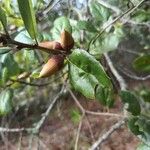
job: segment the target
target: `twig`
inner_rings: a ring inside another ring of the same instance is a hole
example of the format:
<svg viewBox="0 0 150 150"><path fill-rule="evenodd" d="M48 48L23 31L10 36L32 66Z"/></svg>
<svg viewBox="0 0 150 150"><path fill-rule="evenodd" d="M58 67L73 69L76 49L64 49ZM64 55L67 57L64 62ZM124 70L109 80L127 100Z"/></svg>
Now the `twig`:
<svg viewBox="0 0 150 150"><path fill-rule="evenodd" d="M101 112L96 112L85 110L85 113L91 115L100 116L104 116L117 117L118 119L118 117L122 118L124 116L122 115L113 113Z"/></svg>
<svg viewBox="0 0 150 150"><path fill-rule="evenodd" d="M76 137L74 150L78 150L78 143L81 129L83 121L83 119L85 115L86 114L82 114L81 119L79 124L77 133Z"/></svg>
<svg viewBox="0 0 150 150"><path fill-rule="evenodd" d="M138 22L131 20L126 19L128 20L125 19L121 19L124 24L127 23L133 25L135 25L140 26L138 25L143 26L147 26L145 27L150 28L150 22Z"/></svg>
<svg viewBox="0 0 150 150"><path fill-rule="evenodd" d="M88 46L88 52L90 48L90 45L94 43L100 35L104 33L104 32L108 27L112 25L117 21L125 16L129 15L130 14L134 11L136 10L134 9L136 9L146 0L142 0L140 3L135 6L134 6L131 8L130 8L123 13L119 16L115 18L115 19L110 22L108 20L108 24L106 23L105 22L106 26L103 27L102 30L91 39Z"/></svg>
<svg viewBox="0 0 150 150"><path fill-rule="evenodd" d="M71 90L71 89L68 88L68 90L73 99L81 111L83 113L93 115L101 116L105 116L118 117L124 117L122 115L111 113L99 112L95 112L84 109L82 105L80 104L78 100L74 94Z"/></svg>
<svg viewBox="0 0 150 150"><path fill-rule="evenodd" d="M124 16L128 16L129 15L137 9L142 3L146 1L147 0L141 0L137 5L132 8L129 12L124 15Z"/></svg>
<svg viewBox="0 0 150 150"><path fill-rule="evenodd" d="M14 40L8 36L3 34L0 34L0 38L2 43L6 43L4 44L7 45L7 46L11 44L11 45L15 45L18 50L20 50L24 48L35 49L37 49L43 51L47 53L59 54L62 53L60 54L65 54L65 51L56 49L51 49L40 46L36 44L28 44L20 42Z"/></svg>
<svg viewBox="0 0 150 150"><path fill-rule="evenodd" d="M54 8L60 1L61 0L56 0L58 1L54 0L54 2L50 1L46 7L40 12L37 14L38 18L38 19L45 17L48 13L48 12ZM39 17L40 17L41 18L39 18Z"/></svg>
<svg viewBox="0 0 150 150"><path fill-rule="evenodd" d="M102 144L102 142L109 138L111 134L121 127L121 126L125 124L126 120L127 119L124 119L119 121L111 127L106 133L99 137L97 141L88 149L91 150L96 150L97 147Z"/></svg>
<svg viewBox="0 0 150 150"><path fill-rule="evenodd" d="M64 85L63 85L61 90L53 100L53 102L52 100L48 108L44 114L43 115L39 122L37 123L35 127L36 131L39 131L46 119L53 107L57 100L62 96L64 89Z"/></svg>
<svg viewBox="0 0 150 150"><path fill-rule="evenodd" d="M64 73L60 76L57 77L53 80L49 82L39 84L35 83L26 82L26 81L20 80L8 79L13 82L17 82L22 84L31 86L35 86L39 87L46 86L56 81L60 78L66 74L66 72ZM14 83L9 84L11 85ZM9 85L8 84L8 86L9 86Z"/></svg>
<svg viewBox="0 0 150 150"><path fill-rule="evenodd" d="M120 66L119 69L124 75L125 75L130 78L135 80L139 80L144 81L150 79L150 75L145 76L141 77L134 75L129 73L123 69L122 70Z"/></svg>
<svg viewBox="0 0 150 150"><path fill-rule="evenodd" d="M79 102L74 94L71 89L68 88L68 90L73 99L82 112L83 113L85 113L85 110Z"/></svg>
<svg viewBox="0 0 150 150"><path fill-rule="evenodd" d="M89 129L93 143L95 140L95 139L92 129L90 120L87 115L86 117L85 115L85 117L87 121L87 125Z"/></svg>
<svg viewBox="0 0 150 150"><path fill-rule="evenodd" d="M53 99L48 107L48 108L44 114L43 115L41 119L36 123L35 127L31 128L15 128L9 129L11 128L6 128L0 127L0 132L24 132L31 133L35 134L39 132L40 129L44 123L44 122L52 109L57 100L63 95L64 87L64 85L63 85L61 90L54 99Z"/></svg>
<svg viewBox="0 0 150 150"><path fill-rule="evenodd" d="M102 0L98 0L98 3L105 7L110 9L116 13L116 14L120 14L121 12L122 11L118 8L114 6L113 6L106 2Z"/></svg>
<svg viewBox="0 0 150 150"><path fill-rule="evenodd" d="M8 128L0 127L0 132L10 132L14 133L17 132L15 133L20 132L26 131L24 132L30 132L28 133L32 132L33 128L11 128L13 129Z"/></svg>
<svg viewBox="0 0 150 150"><path fill-rule="evenodd" d="M124 79L123 78L118 72L115 68L112 62L107 53L104 53L104 56L110 69L111 69L111 71L118 82L121 90L126 90L127 88L127 86Z"/></svg>
<svg viewBox="0 0 150 150"><path fill-rule="evenodd" d="M16 150L21 150L22 142L22 132L20 132L20 134L18 142L18 149Z"/></svg>
<svg viewBox="0 0 150 150"><path fill-rule="evenodd" d="M28 137L29 141L28 150L32 150L32 145L34 137L33 133L32 132L29 138Z"/></svg>

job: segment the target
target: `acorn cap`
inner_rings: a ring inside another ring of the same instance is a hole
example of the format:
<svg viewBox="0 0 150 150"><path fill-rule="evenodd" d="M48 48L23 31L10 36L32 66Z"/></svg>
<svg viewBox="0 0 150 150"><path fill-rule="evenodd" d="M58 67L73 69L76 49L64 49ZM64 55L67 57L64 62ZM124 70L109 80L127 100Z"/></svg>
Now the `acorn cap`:
<svg viewBox="0 0 150 150"><path fill-rule="evenodd" d="M58 71L63 67L64 59L65 58L61 55L55 55L51 57L48 61L43 67L40 73L39 77L44 78L44 77L48 77L52 75Z"/></svg>
<svg viewBox="0 0 150 150"><path fill-rule="evenodd" d="M74 40L72 36L68 31L64 30L61 34L60 41L61 45L64 50L69 50L73 48L74 44Z"/></svg>
<svg viewBox="0 0 150 150"><path fill-rule="evenodd" d="M44 42L40 42L39 45L39 46L50 49L54 49L63 50L62 46L61 45L58 41L42 41Z"/></svg>

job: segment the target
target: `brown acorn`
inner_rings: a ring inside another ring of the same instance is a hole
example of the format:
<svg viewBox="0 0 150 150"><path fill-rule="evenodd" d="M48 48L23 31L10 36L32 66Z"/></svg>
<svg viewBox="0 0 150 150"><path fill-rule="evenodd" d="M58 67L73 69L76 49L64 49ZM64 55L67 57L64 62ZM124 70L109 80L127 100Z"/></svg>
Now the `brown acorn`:
<svg viewBox="0 0 150 150"><path fill-rule="evenodd" d="M68 31L64 30L61 34L60 42L63 49L65 50L69 50L73 48L74 44L74 40L72 36Z"/></svg>
<svg viewBox="0 0 150 150"><path fill-rule="evenodd" d="M63 50L63 49L60 43L56 41L45 41L40 43L39 42L39 46L46 48L53 49Z"/></svg>
<svg viewBox="0 0 150 150"><path fill-rule="evenodd" d="M48 77L54 74L58 71L63 67L64 59L65 58L61 55L55 55L51 57L48 61L43 67L40 73L39 77L44 78L44 77Z"/></svg>

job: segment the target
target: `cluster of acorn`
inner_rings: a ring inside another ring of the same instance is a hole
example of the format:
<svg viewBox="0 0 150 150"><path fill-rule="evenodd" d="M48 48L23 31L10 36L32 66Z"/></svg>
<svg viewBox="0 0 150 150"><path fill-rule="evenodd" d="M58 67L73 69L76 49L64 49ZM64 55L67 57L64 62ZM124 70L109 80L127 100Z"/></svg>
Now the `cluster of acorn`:
<svg viewBox="0 0 150 150"><path fill-rule="evenodd" d="M61 33L59 41L46 41L39 43L39 46L46 48L55 50L55 49L63 51L67 54L68 54L73 47L74 45L74 40L71 34L65 30ZM65 55L61 54L56 54L58 55L53 55L43 67L40 73L39 77L44 78L44 77L48 77L52 75L58 71L63 67L64 63Z"/></svg>

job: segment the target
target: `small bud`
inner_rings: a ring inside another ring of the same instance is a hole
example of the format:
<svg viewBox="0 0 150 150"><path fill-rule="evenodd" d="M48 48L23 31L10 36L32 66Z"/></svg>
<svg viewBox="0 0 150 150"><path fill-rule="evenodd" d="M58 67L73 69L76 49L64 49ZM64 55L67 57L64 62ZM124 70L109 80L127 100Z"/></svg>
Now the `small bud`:
<svg viewBox="0 0 150 150"><path fill-rule="evenodd" d="M72 36L68 31L64 30L61 34L60 42L63 49L65 50L69 50L73 48L74 44L74 40Z"/></svg>
<svg viewBox="0 0 150 150"><path fill-rule="evenodd" d="M44 78L44 77L48 77L54 74L58 71L63 67L64 57L61 55L55 55L51 57L48 61L43 67L40 73L39 77Z"/></svg>
<svg viewBox="0 0 150 150"><path fill-rule="evenodd" d="M50 49L54 49L63 50L63 49L60 43L56 41L45 41L40 43L39 42L39 46Z"/></svg>
<svg viewBox="0 0 150 150"><path fill-rule="evenodd" d="M29 77L31 73L27 72L24 72L20 74L17 78L18 79L25 79Z"/></svg>

